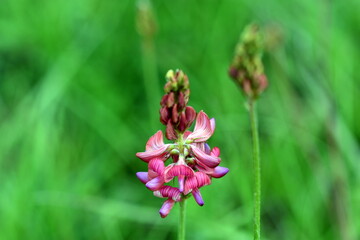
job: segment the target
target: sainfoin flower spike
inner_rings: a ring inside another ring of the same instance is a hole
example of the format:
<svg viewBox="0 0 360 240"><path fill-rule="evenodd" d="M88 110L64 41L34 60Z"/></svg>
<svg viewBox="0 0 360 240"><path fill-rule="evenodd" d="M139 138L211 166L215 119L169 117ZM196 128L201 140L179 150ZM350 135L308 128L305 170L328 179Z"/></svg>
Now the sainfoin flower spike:
<svg viewBox="0 0 360 240"><path fill-rule="evenodd" d="M212 178L220 178L227 174L229 170L228 168L219 166L221 162L220 153L220 149L215 146L212 150L206 141L213 135L215 128L215 119L210 119L204 111L196 112L193 107L187 105L189 100L190 90L188 77L180 70L175 71L171 70L166 75L167 82L164 87L165 93L160 102L161 107L160 112L160 122L166 126L165 137L173 142L171 143L164 143L163 138L163 132L159 130L150 138L146 144L145 151L137 153L136 156L148 164L148 168L147 172L139 172L135 175L149 190L153 191L154 196L166 199L159 212L161 217L164 218L170 213L176 202L181 202L190 197L193 196L198 205L203 206L204 202L200 192L201 188L211 184ZM188 130L191 126L195 119L195 126L192 132ZM171 158L171 162L166 166L164 162Z"/></svg>

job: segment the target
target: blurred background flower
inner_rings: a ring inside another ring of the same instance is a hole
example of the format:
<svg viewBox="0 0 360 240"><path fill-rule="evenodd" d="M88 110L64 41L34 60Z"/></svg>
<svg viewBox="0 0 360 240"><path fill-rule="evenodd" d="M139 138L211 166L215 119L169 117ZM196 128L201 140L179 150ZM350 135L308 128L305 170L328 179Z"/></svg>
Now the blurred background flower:
<svg viewBox="0 0 360 240"><path fill-rule="evenodd" d="M188 239L252 239L251 146L248 122L245 106L241 111L244 100L227 74L236 43L243 28L254 20L267 30L267 52L263 55L265 70L270 83L258 108L262 156L262 236L267 239L360 239L360 149L360 114L359 107L360 85L357 70L360 66L358 0L340 1L287 1L219 0L186 2L177 0L148 2L83 0L65 1L56 0L46 1L2 0L0 10L0 239L172 239L176 238L177 209L164 220L158 217L158 198L151 198L134 174L144 166L135 156L150 136L158 130L160 100L166 71L172 68L182 68L189 77L193 94L190 99L192 107L217 118L217 129L210 141L210 145L221 146L223 164L232 170L222 181L213 181L214 186L202 190L203 199L211 199L200 209L192 199L188 201L187 227Z"/></svg>

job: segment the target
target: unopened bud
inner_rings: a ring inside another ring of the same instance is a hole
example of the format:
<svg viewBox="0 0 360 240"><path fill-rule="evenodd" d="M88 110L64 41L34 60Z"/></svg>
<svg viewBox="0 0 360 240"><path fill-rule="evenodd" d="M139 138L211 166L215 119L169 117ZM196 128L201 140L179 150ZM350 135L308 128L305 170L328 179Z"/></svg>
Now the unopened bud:
<svg viewBox="0 0 360 240"><path fill-rule="evenodd" d="M180 117L179 124L178 128L180 132L184 132L186 129L186 125L187 127L186 122L187 124L185 112L182 112Z"/></svg>
<svg viewBox="0 0 360 240"><path fill-rule="evenodd" d="M180 92L178 96L178 107L179 111L182 111L184 109L186 105L184 97L184 93L182 92Z"/></svg>
<svg viewBox="0 0 360 240"><path fill-rule="evenodd" d="M177 104L174 104L173 108L172 109L172 121L173 123L177 123L179 118L178 107L177 109Z"/></svg>
<svg viewBox="0 0 360 240"><path fill-rule="evenodd" d="M175 102L175 97L173 92L170 92L168 95L168 97L166 103L167 107L169 108L173 106Z"/></svg>
<svg viewBox="0 0 360 240"><path fill-rule="evenodd" d="M171 140L175 140L177 139L177 135L175 130L170 120L169 120L166 127L166 135L167 139Z"/></svg>
<svg viewBox="0 0 360 240"><path fill-rule="evenodd" d="M194 120L195 120L196 116L196 112L193 107L189 106L187 106L185 111L186 119L186 128L190 127Z"/></svg>
<svg viewBox="0 0 360 240"><path fill-rule="evenodd" d="M167 108L166 107L162 107L160 110L160 120L162 124L166 125L169 119L169 113Z"/></svg>
<svg viewBox="0 0 360 240"><path fill-rule="evenodd" d="M167 105L168 94L165 94L162 98L160 104L163 108L164 107Z"/></svg>

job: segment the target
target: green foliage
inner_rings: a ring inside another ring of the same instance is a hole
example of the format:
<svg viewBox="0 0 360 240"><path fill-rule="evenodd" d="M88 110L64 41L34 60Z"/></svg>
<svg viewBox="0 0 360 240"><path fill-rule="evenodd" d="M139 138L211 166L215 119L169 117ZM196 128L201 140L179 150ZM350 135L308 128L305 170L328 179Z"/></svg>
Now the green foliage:
<svg viewBox="0 0 360 240"><path fill-rule="evenodd" d="M67 1L54 0L46 1L2 0L0 10L0 239L136 239L175 239L178 219L178 205L165 220L157 213L163 201L153 196L135 176L136 171L146 171L146 164L135 157L136 152L143 151L147 140L156 130L165 128L159 122L159 103L165 82L164 76L168 69L182 68L189 76L191 87L190 104L198 111L203 110L217 119L217 128L210 144L222 148L223 166L231 168L229 174L222 179L214 179L213 184L202 189L205 206L200 207L190 199L187 208L187 239L252 239L252 173L250 127L243 97L227 73L240 32L250 22L255 21L268 28L269 35L267 51L264 55L264 68L269 80L269 87L258 102L262 172L262 239L360 239L360 166L359 162L360 116L359 106L360 86L356 70L360 67L359 36L359 1L247 1L153 1L153 12L157 25L154 35L146 37L136 31L136 3L130 0L114 1L81 0Z"/></svg>

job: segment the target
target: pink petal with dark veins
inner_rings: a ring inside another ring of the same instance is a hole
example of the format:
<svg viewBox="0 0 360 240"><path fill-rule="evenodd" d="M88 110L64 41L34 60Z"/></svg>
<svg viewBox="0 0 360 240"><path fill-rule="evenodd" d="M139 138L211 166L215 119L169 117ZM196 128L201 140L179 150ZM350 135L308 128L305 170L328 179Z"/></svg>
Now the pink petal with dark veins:
<svg viewBox="0 0 360 240"><path fill-rule="evenodd" d="M199 161L196 161L196 166L195 164L196 169L197 169L202 172L208 174L212 174L214 172L214 168L211 168L207 166L203 163Z"/></svg>
<svg viewBox="0 0 360 240"><path fill-rule="evenodd" d="M159 131L152 136L151 136L146 145L146 151L137 153L136 156L146 162L148 162L153 158L157 157L161 157L163 158L165 154L166 156L166 151L169 145L170 144L164 144L163 139L163 135L162 131L159 130Z"/></svg>
<svg viewBox="0 0 360 240"><path fill-rule="evenodd" d="M185 186L184 194L188 194L189 193L194 189L199 188L203 186L211 184L211 180L209 176L206 174L202 172L196 172L194 176L186 179Z"/></svg>
<svg viewBox="0 0 360 240"><path fill-rule="evenodd" d="M175 201L180 201L181 199L181 192L177 188L169 186L164 186L159 189L160 190L154 191L154 196L162 198L171 198Z"/></svg>
<svg viewBox="0 0 360 240"><path fill-rule="evenodd" d="M211 184L211 180L209 176L206 174L202 172L196 172L195 176L197 180L197 188L199 188L203 186L209 185Z"/></svg>
<svg viewBox="0 0 360 240"><path fill-rule="evenodd" d="M196 177L194 175L193 177L187 178L185 182L185 186L184 193L186 195L191 192L194 188L196 188L198 184L197 181Z"/></svg>
<svg viewBox="0 0 360 240"><path fill-rule="evenodd" d="M159 148L163 146L164 145L163 138L163 134L161 130L159 130L152 136L150 138L146 144L146 151L150 150L154 150Z"/></svg>
<svg viewBox="0 0 360 240"><path fill-rule="evenodd" d="M160 157L164 158L164 156L166 153L166 152L168 145L164 145L159 148L155 150L148 150L144 152L140 152L136 153L136 156L142 160L146 162L148 162L152 159L155 158Z"/></svg>
<svg viewBox="0 0 360 240"><path fill-rule="evenodd" d="M212 168L217 166L220 164L221 160L219 157L209 155L202 151L198 148L192 145L191 148L195 156L197 161L201 162L207 166Z"/></svg>
<svg viewBox="0 0 360 240"><path fill-rule="evenodd" d="M221 156L220 155L220 149L218 147L214 147L211 151L210 155L217 157Z"/></svg>
<svg viewBox="0 0 360 240"><path fill-rule="evenodd" d="M164 163L160 158L155 158L151 160L150 161L148 165L149 171L150 169L152 170L158 174L158 175L162 175L164 171L165 168Z"/></svg>
<svg viewBox="0 0 360 240"><path fill-rule="evenodd" d="M192 140L195 142L204 142L208 139L210 138L213 133L211 126L211 123L207 115L202 111L200 111L196 119L196 124L194 130L187 138L188 140Z"/></svg>
<svg viewBox="0 0 360 240"><path fill-rule="evenodd" d="M171 181L174 177L183 176L187 176L189 177L194 175L194 171L188 166L186 165L182 165L183 164L179 165L175 165L170 167L171 168L166 167L165 174L165 182L167 182Z"/></svg>

